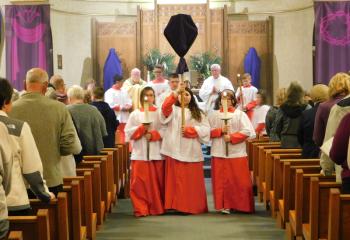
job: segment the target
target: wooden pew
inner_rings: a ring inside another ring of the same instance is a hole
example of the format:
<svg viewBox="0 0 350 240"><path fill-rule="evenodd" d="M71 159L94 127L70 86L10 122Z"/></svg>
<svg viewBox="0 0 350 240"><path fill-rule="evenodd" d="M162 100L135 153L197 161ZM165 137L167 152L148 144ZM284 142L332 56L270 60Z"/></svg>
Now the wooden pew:
<svg viewBox="0 0 350 240"><path fill-rule="evenodd" d="M119 163L119 148L105 148L101 150L104 151L113 151L113 167L114 179L114 183L116 187L116 190L117 194L118 194L120 190L121 180L120 173L121 163Z"/></svg>
<svg viewBox="0 0 350 240"><path fill-rule="evenodd" d="M101 189L102 199L105 203L105 211L110 213L111 209L112 197L112 192L109 191L108 180L108 170L107 159L105 156L101 155L97 155L93 156L84 156L83 158L83 162L87 162L100 164L101 174Z"/></svg>
<svg viewBox="0 0 350 240"><path fill-rule="evenodd" d="M319 165L319 159L282 159L281 160L279 156L277 156L272 160L274 160L273 167L274 167L273 172L273 182L272 189L270 192L270 204L271 216L275 218L276 216L277 218L278 206L278 200L282 198L283 192L283 179L284 163L287 162L291 162L291 165L298 165L305 164L304 161L311 161L310 163L306 163L306 165Z"/></svg>
<svg viewBox="0 0 350 240"><path fill-rule="evenodd" d="M277 213L277 222L279 227L285 228L285 223L289 222L289 210L294 208L295 183L296 169L302 169L306 173L319 173L321 169L319 165L310 165L309 161L305 160L304 162L301 162L297 165L291 166L291 162L284 162L283 179L283 191L282 198L278 200L278 206L279 210Z"/></svg>
<svg viewBox="0 0 350 240"><path fill-rule="evenodd" d="M103 222L103 217L104 213L100 211L103 209L104 211L104 204L102 209L101 202L101 186L100 169L99 165L95 164L94 165L96 166L91 166L91 169L87 167L83 168L82 166L77 167L76 172L77 172L77 176L84 176L85 172L90 172L92 179L92 196L93 212L96 213L97 221L97 231ZM93 168L92 167L95 167L95 169Z"/></svg>
<svg viewBox="0 0 350 240"><path fill-rule="evenodd" d="M320 181L325 182L330 182L335 181L335 176L324 176L318 173L316 174L305 174L303 169L297 169L295 179L295 191L294 198L295 204L294 209L289 210L289 224L287 224L286 229L288 239L302 239L302 224L309 222L309 212L310 190L310 179L313 177L318 177Z"/></svg>
<svg viewBox="0 0 350 240"><path fill-rule="evenodd" d="M127 198L129 197L129 191L130 187L129 184L130 170L129 172L130 164L129 147L129 143L124 143L126 144L117 144L117 146L121 148L122 170L123 174L122 175L122 189L121 193L122 197Z"/></svg>
<svg viewBox="0 0 350 240"><path fill-rule="evenodd" d="M86 238L86 226L83 226L81 220L81 210L80 189L79 182L75 180L73 180L70 185L64 185L63 188L63 192L67 192L68 208L68 219L69 225L70 239L75 240L85 240Z"/></svg>
<svg viewBox="0 0 350 240"><path fill-rule="evenodd" d="M249 165L249 170L252 171L253 169L253 144L251 143L256 143L260 142L261 143L270 141L267 139L260 139L254 138L256 139L250 139L246 140L246 149L248 157Z"/></svg>
<svg viewBox="0 0 350 240"><path fill-rule="evenodd" d="M10 224L10 231L22 231L23 235L23 239L28 240L26 239L45 240L51 240L50 236L49 211L48 209L39 209L36 216L10 216L8 217Z"/></svg>
<svg viewBox="0 0 350 240"><path fill-rule="evenodd" d="M8 240L23 240L23 236L22 231L11 231L8 236Z"/></svg>
<svg viewBox="0 0 350 240"><path fill-rule="evenodd" d="M117 153L117 150L102 150L101 153L103 156L104 154L107 156L107 160L108 178L108 184L109 192L113 193L112 194L111 196L112 198L111 200L114 206L116 203L117 199L116 194L117 196L117 186L114 181L114 155L118 154Z"/></svg>
<svg viewBox="0 0 350 240"><path fill-rule="evenodd" d="M329 210L328 233L328 240L344 240L350 238L350 227L349 229L350 223L350 194L344 195L340 193L339 189L331 189L330 192Z"/></svg>
<svg viewBox="0 0 350 240"><path fill-rule="evenodd" d="M53 240L68 240L69 238L68 218L67 199L67 193L63 192L59 192L57 198L58 199L51 200L50 203L44 203L37 199L31 199L30 204L35 213L40 209L48 209L49 214L50 230L50 238Z"/></svg>
<svg viewBox="0 0 350 240"><path fill-rule="evenodd" d="M92 187L92 183L91 172L87 171L83 173L83 176L71 177L65 177L64 180L64 185L69 185L74 180L78 181L79 183L80 190L81 208L82 226L86 226L87 238L95 240L96 238L97 217L95 212L93 212Z"/></svg>
<svg viewBox="0 0 350 240"><path fill-rule="evenodd" d="M256 181L258 192L258 197L260 202L264 201L263 200L263 183L265 180L265 171L266 155L266 151L270 149L280 149L280 145L262 145L257 147L258 149L258 172L256 177Z"/></svg>
<svg viewBox="0 0 350 240"><path fill-rule="evenodd" d="M329 196L331 188L340 188L342 184L334 182L320 182L318 177L312 177L310 181L310 195L309 218L309 222L303 224L303 237L307 240L324 239L328 237L328 224Z"/></svg>
<svg viewBox="0 0 350 240"><path fill-rule="evenodd" d="M269 209L269 198L270 200L269 194L272 187L273 175L273 157L278 156L280 156L280 159L294 159L301 158L301 149L283 149L277 148L279 149L266 149L265 152L265 163L263 178L261 179L262 183L261 183L263 194L263 201L266 208L267 209Z"/></svg>

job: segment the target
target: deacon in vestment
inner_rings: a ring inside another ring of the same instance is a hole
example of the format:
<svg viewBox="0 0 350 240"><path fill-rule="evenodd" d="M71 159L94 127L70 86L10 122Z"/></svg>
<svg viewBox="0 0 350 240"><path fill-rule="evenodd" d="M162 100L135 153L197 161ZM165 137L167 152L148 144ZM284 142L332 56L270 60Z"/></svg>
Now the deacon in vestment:
<svg viewBox="0 0 350 240"><path fill-rule="evenodd" d="M154 91L151 87L145 87L141 92L141 104L142 108L134 110L131 114L126 125L125 129L127 140L131 141L133 145L131 157L131 170L130 193L131 200L134 208L134 212L135 216L159 215L164 213L164 160L160 153L162 135L164 127L161 125L157 109L154 105L155 100Z"/></svg>
<svg viewBox="0 0 350 240"><path fill-rule="evenodd" d="M263 90L259 90L256 95L256 105L252 110L252 117L251 121L256 133L256 135L262 135L266 134L266 128L265 121L268 110L269 112L270 106L266 105L265 104L266 100L266 96L264 91Z"/></svg>
<svg viewBox="0 0 350 240"><path fill-rule="evenodd" d="M225 89L229 89L233 91L234 91L234 89L230 80L225 77L221 75L221 68L219 64L214 64L210 66L211 70L212 76L209 77L204 81L199 93L200 98L205 102L205 112L209 113L211 111L214 109L215 101L216 101L218 97L218 93L223 91Z"/></svg>
<svg viewBox="0 0 350 240"><path fill-rule="evenodd" d="M256 95L258 91L257 88L252 85L251 84L251 80L252 82L251 76L248 72L243 75L242 82L243 87L237 89L236 93L236 97L238 100L238 104L237 108L240 110L245 111L250 119L252 119L252 111L251 111L256 105ZM241 90L242 88L242 93L241 94ZM243 103L242 105L242 101L243 99Z"/></svg>
<svg viewBox="0 0 350 240"><path fill-rule="evenodd" d="M180 83L180 87L178 91L174 92L166 98L162 106L161 117L161 122L167 125L162 144L161 152L165 157L166 162L165 171L165 209L173 209L181 212L193 214L203 213L208 211L204 179L203 164L203 157L201 147L201 143L208 143L210 136L210 129L208 121L205 115L201 112L196 103L191 90L184 87L184 83ZM181 102L181 93L184 94L184 111L185 116L183 125Z"/></svg>
<svg viewBox="0 0 350 240"><path fill-rule="evenodd" d="M155 79L148 83L148 86L152 87L154 90L156 95L156 99L163 93L167 91L168 91L169 87L168 80L163 77L163 66L160 64L156 65L155 66L153 72L155 75Z"/></svg>
<svg viewBox="0 0 350 240"><path fill-rule="evenodd" d="M140 101L140 93L143 87L144 88L147 84L147 82L141 79L141 71L137 68L133 68L135 69L132 69L130 74L130 78L126 79L123 84L122 89L124 89L128 92L129 96L132 100L133 110L141 108Z"/></svg>
<svg viewBox="0 0 350 240"><path fill-rule="evenodd" d="M228 115L232 117L227 122L227 127L222 119L224 115L222 105L222 94L220 94L216 102L215 110L208 116L211 129L211 134L212 146L211 150L212 156L212 163L211 170L213 195L214 197L215 209L229 215L230 210L234 210L251 213L254 212L254 205L252 185L248 164L245 139L255 137L255 132L249 119L245 113L235 108L237 101L234 92L230 90L224 90L227 94L227 101ZM226 153L226 144L228 144L228 150Z"/></svg>
<svg viewBox="0 0 350 240"><path fill-rule="evenodd" d="M119 143L125 143L125 135L124 131L125 125L129 117L130 111L132 107L132 102L126 90L122 89L123 82L122 81L122 77L118 75L117 74L114 78L114 85L109 89L105 92L105 102L107 102L110 107L115 111L116 116L119 123L117 130L117 138Z"/></svg>

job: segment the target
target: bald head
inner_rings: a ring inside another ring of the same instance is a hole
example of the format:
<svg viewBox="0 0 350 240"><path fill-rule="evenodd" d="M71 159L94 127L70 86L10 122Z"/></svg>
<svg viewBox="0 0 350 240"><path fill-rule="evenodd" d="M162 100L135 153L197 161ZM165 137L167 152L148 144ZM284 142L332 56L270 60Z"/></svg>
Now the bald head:
<svg viewBox="0 0 350 240"><path fill-rule="evenodd" d="M46 71L40 68L33 68L29 70L26 75L26 81L25 79L27 92L38 92L44 94L45 94L47 88L48 82L48 75Z"/></svg>

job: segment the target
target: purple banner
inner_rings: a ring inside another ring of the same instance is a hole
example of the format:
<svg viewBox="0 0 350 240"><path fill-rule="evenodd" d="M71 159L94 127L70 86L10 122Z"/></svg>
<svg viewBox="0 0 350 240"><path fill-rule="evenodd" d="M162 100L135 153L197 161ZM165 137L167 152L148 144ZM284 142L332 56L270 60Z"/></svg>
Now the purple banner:
<svg viewBox="0 0 350 240"><path fill-rule="evenodd" d="M39 67L46 70L51 77L53 70L52 39L50 23L50 5L37 5L33 6L25 5L7 5L5 9L6 37L6 73L7 79L11 81L14 87L19 90L22 90L24 86L23 82L25 79L26 72L33 67Z"/></svg>
<svg viewBox="0 0 350 240"><path fill-rule="evenodd" d="M334 75L339 72L348 72L350 69L350 1L340 1L338 2L314 2L315 10L315 31L316 53L315 65L316 71L315 82L320 83L327 84Z"/></svg>

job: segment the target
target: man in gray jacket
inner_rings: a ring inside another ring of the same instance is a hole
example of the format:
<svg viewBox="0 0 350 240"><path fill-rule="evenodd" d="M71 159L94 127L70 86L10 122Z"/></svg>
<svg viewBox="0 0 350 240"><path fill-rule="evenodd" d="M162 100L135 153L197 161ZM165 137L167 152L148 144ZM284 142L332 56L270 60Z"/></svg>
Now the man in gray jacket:
<svg viewBox="0 0 350 240"><path fill-rule="evenodd" d="M27 72L25 81L27 92L18 100L13 104L13 108L10 117L22 120L28 123L32 131L42 161L44 178L50 191L57 196L58 192L62 190L63 179L60 162L61 157L81 151L81 146L70 115L64 104L44 96L48 85L48 77L47 72L39 68L33 68Z"/></svg>

